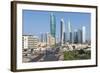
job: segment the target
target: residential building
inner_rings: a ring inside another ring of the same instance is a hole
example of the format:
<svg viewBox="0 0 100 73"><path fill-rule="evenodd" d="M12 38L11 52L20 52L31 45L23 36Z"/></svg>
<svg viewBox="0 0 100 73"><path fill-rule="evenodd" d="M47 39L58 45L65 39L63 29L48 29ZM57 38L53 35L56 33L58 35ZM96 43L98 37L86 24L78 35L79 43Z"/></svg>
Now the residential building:
<svg viewBox="0 0 100 73"><path fill-rule="evenodd" d="M22 38L22 48L25 49L33 49L38 47L38 44L39 40L37 36L29 35L23 35Z"/></svg>

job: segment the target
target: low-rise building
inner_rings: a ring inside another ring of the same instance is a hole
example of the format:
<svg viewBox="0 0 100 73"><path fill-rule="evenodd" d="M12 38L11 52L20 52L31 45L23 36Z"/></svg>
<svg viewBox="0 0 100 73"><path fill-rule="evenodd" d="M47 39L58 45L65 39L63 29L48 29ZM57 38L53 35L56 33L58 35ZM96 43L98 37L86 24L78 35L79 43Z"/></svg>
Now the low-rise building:
<svg viewBox="0 0 100 73"><path fill-rule="evenodd" d="M37 36L29 35L23 35L22 38L22 48L25 49L31 49L38 48L38 44L39 40Z"/></svg>

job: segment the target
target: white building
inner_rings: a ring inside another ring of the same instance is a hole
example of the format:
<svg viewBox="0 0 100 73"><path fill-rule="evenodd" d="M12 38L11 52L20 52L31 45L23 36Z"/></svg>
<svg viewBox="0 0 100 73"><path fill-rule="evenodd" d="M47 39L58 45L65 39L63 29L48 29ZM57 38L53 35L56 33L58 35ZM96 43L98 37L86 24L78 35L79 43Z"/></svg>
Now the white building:
<svg viewBox="0 0 100 73"><path fill-rule="evenodd" d="M64 27L65 29L64 24L64 20L62 18L61 21L60 28L61 26L60 31L60 44L63 45L65 40L64 37L65 31Z"/></svg>
<svg viewBox="0 0 100 73"><path fill-rule="evenodd" d="M39 40L37 36L29 35L23 35L22 38L22 45L23 49L33 49L38 47L38 44Z"/></svg>
<svg viewBox="0 0 100 73"><path fill-rule="evenodd" d="M84 25L82 28L82 43L86 43L86 29Z"/></svg>

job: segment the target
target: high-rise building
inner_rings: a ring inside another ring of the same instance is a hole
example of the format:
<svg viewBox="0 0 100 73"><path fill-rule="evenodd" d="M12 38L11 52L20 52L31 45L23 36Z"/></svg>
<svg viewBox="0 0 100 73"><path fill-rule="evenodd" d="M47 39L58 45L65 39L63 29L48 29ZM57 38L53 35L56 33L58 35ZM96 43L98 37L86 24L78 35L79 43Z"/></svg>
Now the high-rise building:
<svg viewBox="0 0 100 73"><path fill-rule="evenodd" d="M82 43L86 43L86 29L84 25L82 28Z"/></svg>
<svg viewBox="0 0 100 73"><path fill-rule="evenodd" d="M78 31L78 43L82 43L82 30L80 28Z"/></svg>
<svg viewBox="0 0 100 73"><path fill-rule="evenodd" d="M68 22L68 35L67 33L68 37L68 42L71 43L73 42L73 39L71 26L70 19Z"/></svg>
<svg viewBox="0 0 100 73"><path fill-rule="evenodd" d="M67 33L63 32L63 36L64 36L63 41L64 45L66 42L66 34Z"/></svg>
<svg viewBox="0 0 100 73"><path fill-rule="evenodd" d="M56 37L56 19L53 13L51 13L50 18L50 33L55 39Z"/></svg>
<svg viewBox="0 0 100 73"><path fill-rule="evenodd" d="M74 43L78 43L78 31L76 29L74 32L74 36L73 37L74 39Z"/></svg>
<svg viewBox="0 0 100 73"><path fill-rule="evenodd" d="M65 32L64 25L64 21L65 20L61 19L60 26L60 41L61 47L63 45L65 40L64 37Z"/></svg>

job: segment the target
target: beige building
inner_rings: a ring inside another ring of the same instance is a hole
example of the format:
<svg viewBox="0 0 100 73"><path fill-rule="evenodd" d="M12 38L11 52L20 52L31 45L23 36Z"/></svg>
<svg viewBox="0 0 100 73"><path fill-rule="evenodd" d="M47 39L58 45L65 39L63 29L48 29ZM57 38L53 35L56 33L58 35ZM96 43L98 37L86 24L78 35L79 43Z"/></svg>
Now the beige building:
<svg viewBox="0 0 100 73"><path fill-rule="evenodd" d="M38 47L38 44L39 40L37 36L29 35L23 35L22 38L22 45L23 49L33 49Z"/></svg>
<svg viewBox="0 0 100 73"><path fill-rule="evenodd" d="M54 45L55 45L56 41L54 37L50 34L48 33L47 41L47 45L51 46Z"/></svg>

